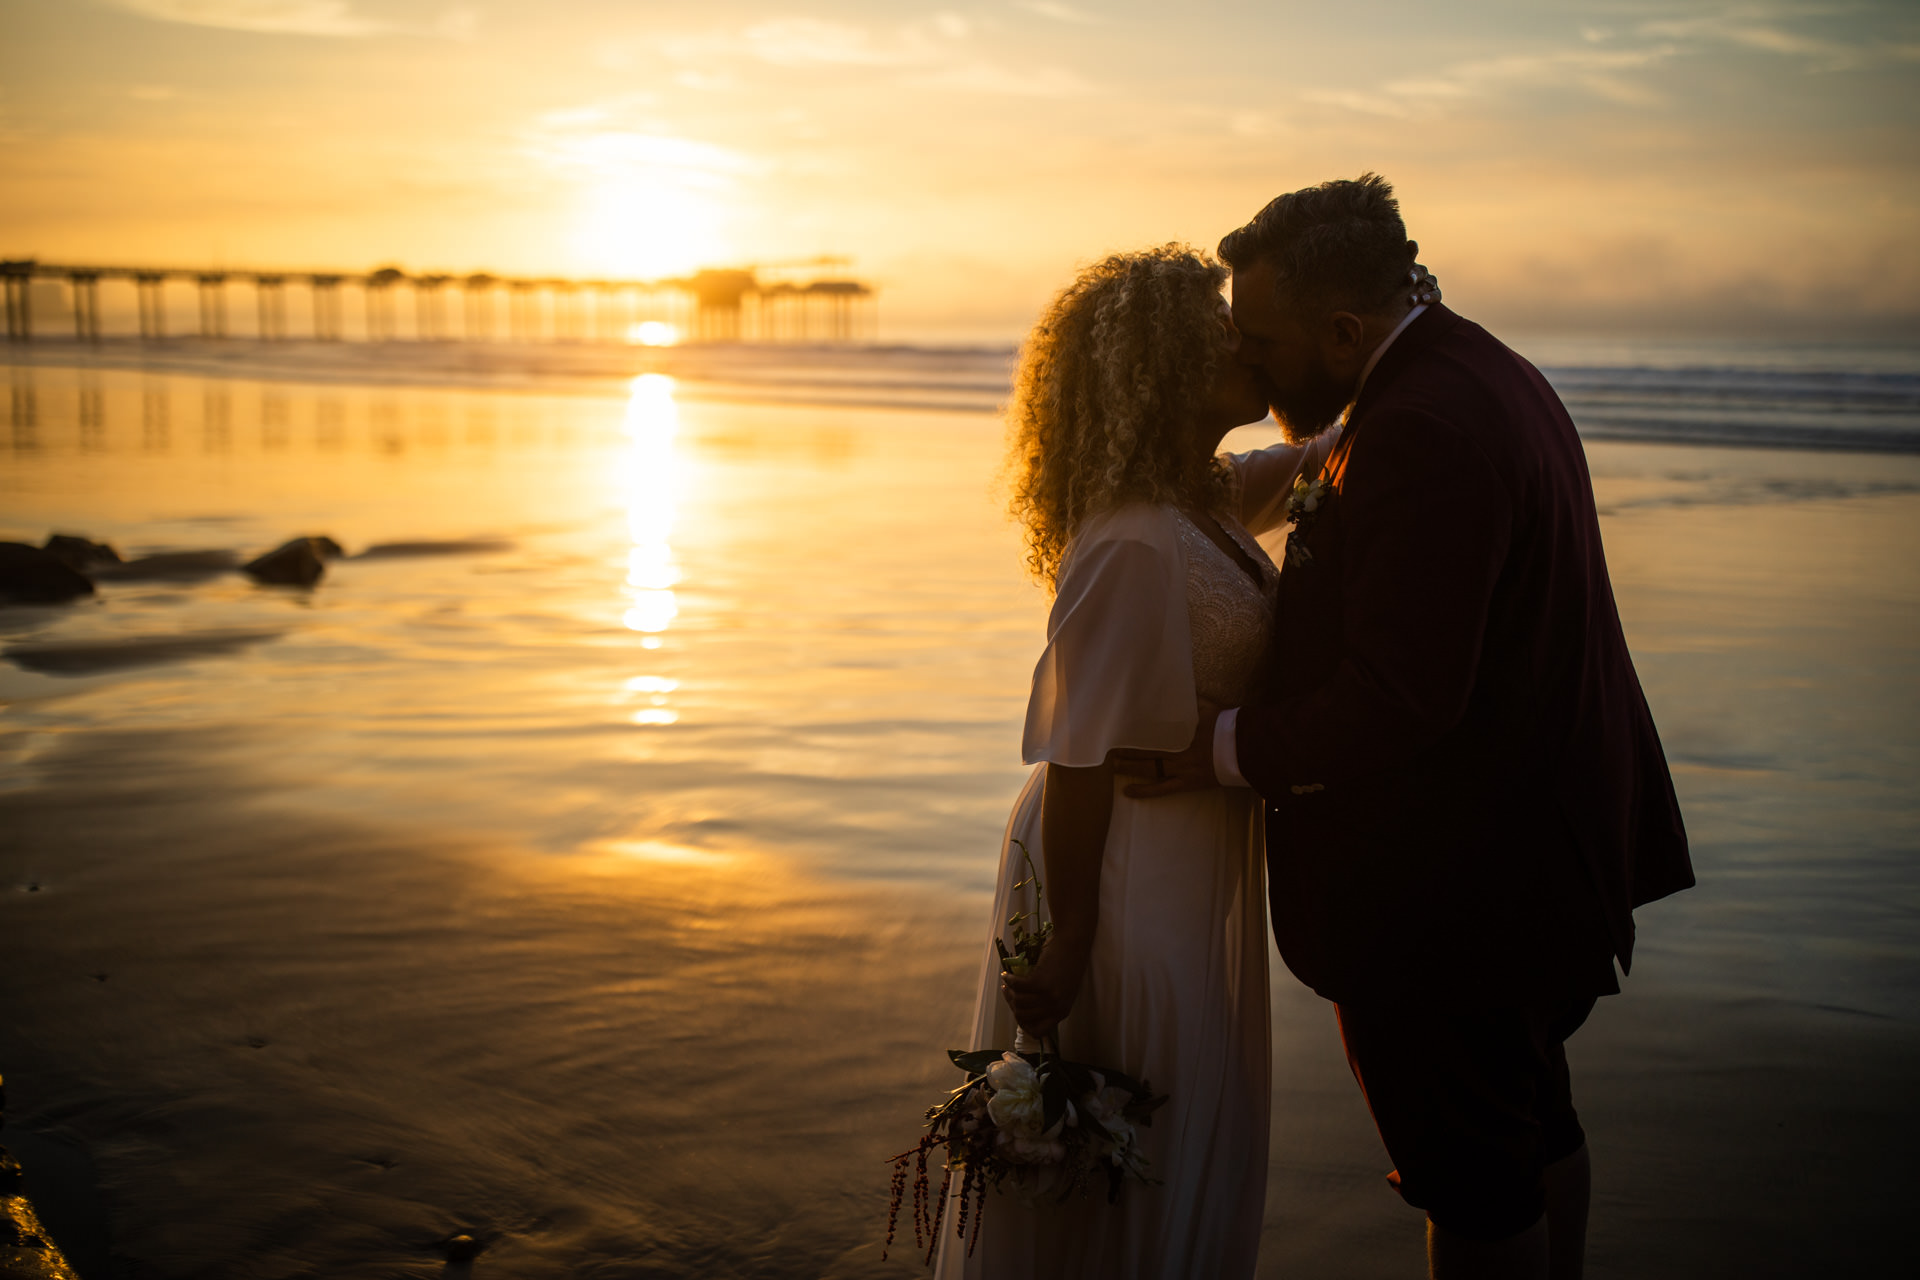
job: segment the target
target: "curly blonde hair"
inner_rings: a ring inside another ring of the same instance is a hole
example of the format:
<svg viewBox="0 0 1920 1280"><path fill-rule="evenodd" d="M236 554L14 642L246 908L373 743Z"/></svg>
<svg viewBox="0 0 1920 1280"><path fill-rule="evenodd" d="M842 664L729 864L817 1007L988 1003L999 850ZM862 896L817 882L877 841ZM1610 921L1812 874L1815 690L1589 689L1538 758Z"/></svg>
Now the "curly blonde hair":
<svg viewBox="0 0 1920 1280"><path fill-rule="evenodd" d="M1052 301L1024 343L1008 412L1013 515L1025 525L1029 568L1050 588L1055 584L1069 541L1084 520L1135 500L1211 510L1222 501L1227 478L1222 464L1192 449L1190 429L1211 391L1220 362L1228 357L1228 337L1218 315L1228 268L1183 244L1172 243L1142 251L1112 255L1086 269Z"/></svg>

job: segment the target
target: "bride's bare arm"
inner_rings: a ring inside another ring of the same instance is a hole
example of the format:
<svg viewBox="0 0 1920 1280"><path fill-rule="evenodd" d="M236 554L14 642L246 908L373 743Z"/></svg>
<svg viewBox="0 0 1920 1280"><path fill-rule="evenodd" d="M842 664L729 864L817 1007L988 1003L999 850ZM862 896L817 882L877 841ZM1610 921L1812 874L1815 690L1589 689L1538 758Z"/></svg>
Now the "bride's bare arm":
<svg viewBox="0 0 1920 1280"><path fill-rule="evenodd" d="M1041 823L1045 894L1055 929L1038 965L1025 977L1005 976L1002 986L1019 1025L1035 1035L1048 1034L1071 1010L1084 977L1098 923L1101 869L1111 815L1114 776L1110 766L1070 767L1048 764L1044 786Z"/></svg>
<svg viewBox="0 0 1920 1280"><path fill-rule="evenodd" d="M1264 449L1231 456L1238 483L1240 501L1237 515L1244 526L1258 537L1286 524L1288 519L1287 503L1296 477L1316 475L1340 437L1341 427L1335 426L1305 445L1279 444Z"/></svg>

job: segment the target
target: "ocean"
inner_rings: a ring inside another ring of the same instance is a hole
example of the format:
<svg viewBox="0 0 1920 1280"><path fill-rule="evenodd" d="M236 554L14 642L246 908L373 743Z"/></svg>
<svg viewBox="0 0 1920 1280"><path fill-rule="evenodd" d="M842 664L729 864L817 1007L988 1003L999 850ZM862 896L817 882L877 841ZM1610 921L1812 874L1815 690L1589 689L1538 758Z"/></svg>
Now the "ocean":
<svg viewBox="0 0 1920 1280"><path fill-rule="evenodd" d="M328 534L348 552L312 591L258 586L233 572L104 583L95 600L0 612L0 1048L10 1144L85 1276L274 1277L463 1275L437 1248L458 1231L484 1240L472 1275L845 1277L913 1274L910 1247L881 1263L887 1157L913 1144L920 1111L958 1080L943 1055L966 1028L1002 825L1023 779L1017 737L1047 601L1025 576L998 482L1010 348L510 348L175 343L13 348L0 456L0 539L83 533L132 554L199 549L250 556L297 535ZM1908 347L1517 339L1563 394L1586 440L1616 593L1693 836L1700 887L1642 910L1636 969L1570 1047L1596 1168L1593 1275L1869 1273L1905 1256L1902 1153L1920 1133L1910 1087L1920 1048L1920 352ZM1275 965L1275 1151L1262 1274L1406 1275L1420 1264L1419 1215L1399 1204L1325 1007ZM1277 439L1256 425L1229 448Z"/></svg>

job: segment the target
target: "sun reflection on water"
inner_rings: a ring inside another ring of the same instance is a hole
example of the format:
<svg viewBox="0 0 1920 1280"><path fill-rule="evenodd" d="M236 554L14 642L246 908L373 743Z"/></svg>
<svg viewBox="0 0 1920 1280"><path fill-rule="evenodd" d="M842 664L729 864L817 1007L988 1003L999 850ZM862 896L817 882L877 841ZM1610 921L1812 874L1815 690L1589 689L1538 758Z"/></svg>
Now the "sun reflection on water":
<svg viewBox="0 0 1920 1280"><path fill-rule="evenodd" d="M660 649L663 636L679 613L674 589L681 575L673 556L671 538L683 478L676 449L678 418L674 379L662 374L644 374L633 379L623 427L629 442L623 460L623 496L630 536L625 592L628 604L623 617L624 626L640 635L643 649ZM640 725L674 724L679 716L665 703L678 681L656 676L637 676L627 682L627 693L646 697L651 704L633 713L631 721Z"/></svg>

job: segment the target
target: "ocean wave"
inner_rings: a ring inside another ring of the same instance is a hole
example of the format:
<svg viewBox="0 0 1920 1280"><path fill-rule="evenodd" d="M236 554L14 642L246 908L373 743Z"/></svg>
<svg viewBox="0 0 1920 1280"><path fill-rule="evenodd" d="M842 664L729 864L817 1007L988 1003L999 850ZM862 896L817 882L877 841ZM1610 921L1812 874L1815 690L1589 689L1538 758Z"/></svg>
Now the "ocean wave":
<svg viewBox="0 0 1920 1280"><path fill-rule="evenodd" d="M837 346L719 345L653 349L585 344L282 343L251 345L178 340L162 343L45 343L6 355L11 363L103 368L327 385L431 385L608 395L642 372L667 374L693 399L873 409L993 413L1007 403L1017 352L1013 346ZM1586 438L1698 445L1911 454L1920 452L1920 353L1905 349L1726 343L1680 348L1560 340L1522 349L1535 356Z"/></svg>
<svg viewBox="0 0 1920 1280"><path fill-rule="evenodd" d="M1901 372L1725 367L1551 367L1541 370L1565 402L1583 436L1596 439L1628 439L1711 445L1909 453L1920 452L1920 375Z"/></svg>

